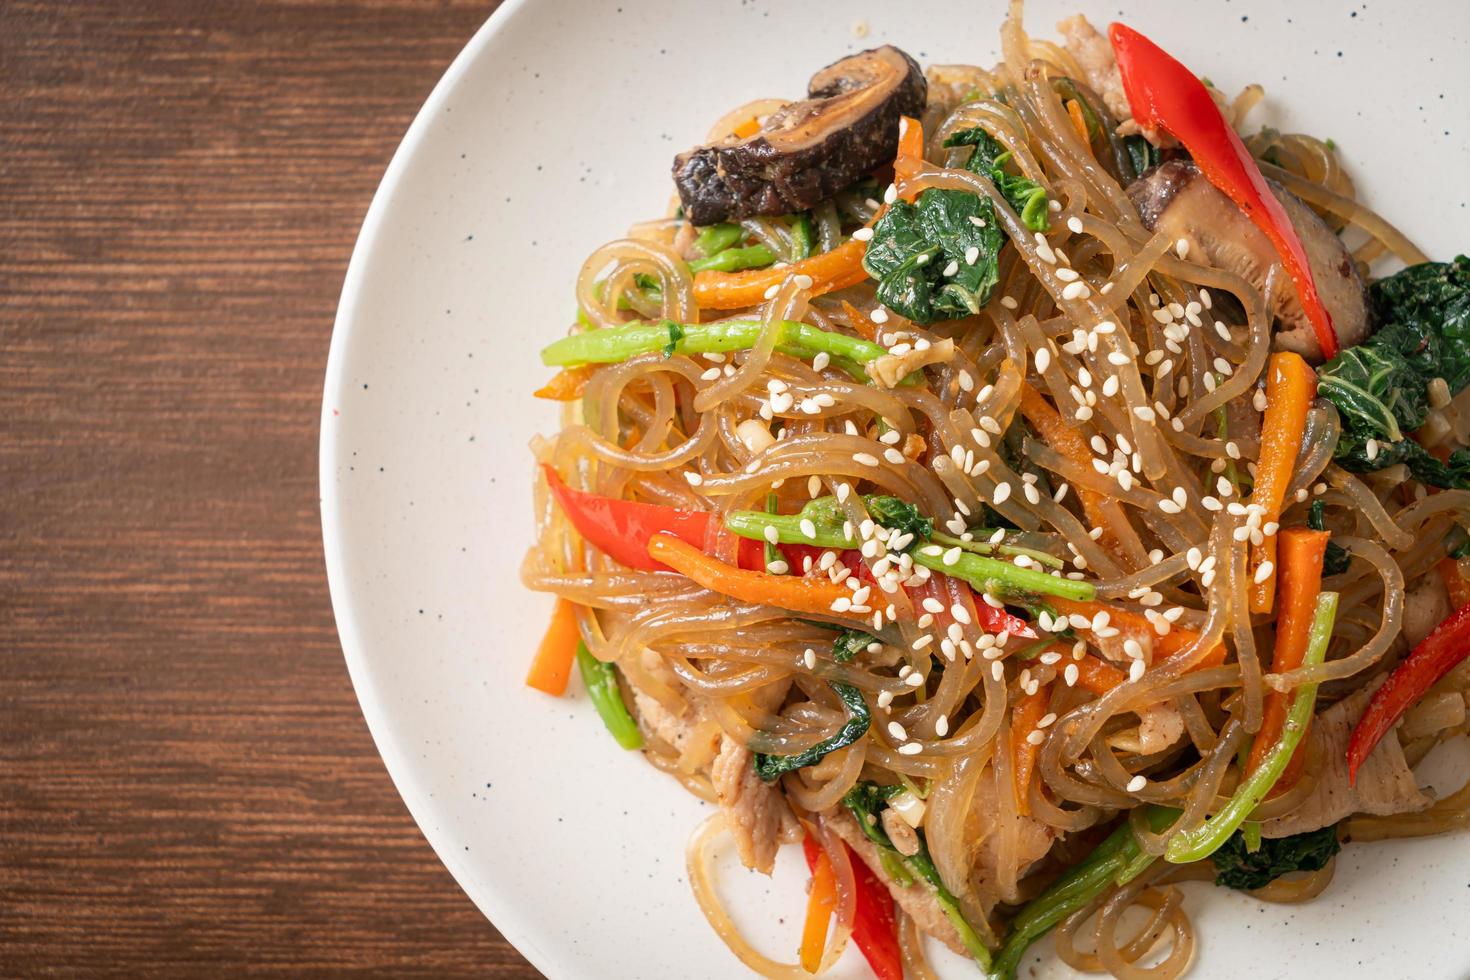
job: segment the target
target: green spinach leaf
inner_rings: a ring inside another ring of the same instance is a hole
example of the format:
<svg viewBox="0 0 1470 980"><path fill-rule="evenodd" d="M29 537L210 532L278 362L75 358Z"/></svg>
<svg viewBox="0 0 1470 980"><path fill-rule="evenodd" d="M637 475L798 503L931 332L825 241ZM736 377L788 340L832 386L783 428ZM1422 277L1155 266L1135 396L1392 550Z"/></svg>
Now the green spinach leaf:
<svg viewBox="0 0 1470 980"><path fill-rule="evenodd" d="M833 659L839 663L849 663L860 653L864 652L872 644L881 642L877 637L859 630L843 630L833 642Z"/></svg>
<svg viewBox="0 0 1470 980"><path fill-rule="evenodd" d="M875 225L863 261L865 271L878 282L876 296L883 305L902 316L919 323L972 315L982 309L998 280L998 254L1005 241L989 200L967 191L932 188L924 191L915 203L896 201Z"/></svg>
<svg viewBox="0 0 1470 980"><path fill-rule="evenodd" d="M754 767L758 776L765 782L773 782L785 773L816 764L829 753L845 747L857 741L868 731L871 723L871 713L859 689L849 684L834 681L831 685L848 712L849 718L833 736L820 742L803 752L790 756L769 755L760 753L754 754Z"/></svg>
<svg viewBox="0 0 1470 980"><path fill-rule="evenodd" d="M1404 462L1415 479L1425 484L1449 488L1470 488L1470 451L1456 450L1447 461L1438 460L1409 436L1422 425L1428 412L1428 385L1436 378L1443 378L1453 394L1470 383L1470 259L1460 255L1453 263L1422 263L1374 284L1369 295L1379 330L1363 344L1342 351L1319 370L1319 394L1336 404L1342 419L1342 431L1333 457L1348 470L1364 473Z"/></svg>
<svg viewBox="0 0 1470 980"><path fill-rule="evenodd" d="M1329 540L1325 550L1323 569L1323 575L1338 575L1346 571L1351 561L1351 556L1347 549L1333 541ZM1325 531L1323 502L1319 499L1313 501L1308 511L1308 525L1312 530Z"/></svg>
<svg viewBox="0 0 1470 980"><path fill-rule="evenodd" d="M1281 838L1263 839L1258 850L1251 852L1241 831L1237 830L1211 857L1216 869L1215 884L1239 890L1256 890L1288 872L1321 870L1340 850L1335 824L1316 831Z"/></svg>
<svg viewBox="0 0 1470 980"><path fill-rule="evenodd" d="M1011 153L980 127L953 133L945 142L946 147L971 145L975 148L966 164L967 169L990 179L1027 228L1032 231L1045 231L1049 228L1046 190L1039 184L1024 177L1006 172L1005 165L1011 158Z"/></svg>
<svg viewBox="0 0 1470 980"><path fill-rule="evenodd" d="M933 532L933 520L922 516L917 507L896 497L883 495L872 495L865 498L865 503L869 514L876 523L886 528L895 529L913 536L915 543L926 541Z"/></svg>

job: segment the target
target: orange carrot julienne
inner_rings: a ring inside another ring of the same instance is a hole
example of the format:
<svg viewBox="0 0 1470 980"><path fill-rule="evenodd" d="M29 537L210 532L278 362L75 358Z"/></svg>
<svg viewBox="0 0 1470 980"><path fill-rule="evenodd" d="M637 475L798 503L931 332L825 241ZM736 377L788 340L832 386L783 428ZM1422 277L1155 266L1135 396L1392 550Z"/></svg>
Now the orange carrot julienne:
<svg viewBox="0 0 1470 980"><path fill-rule="evenodd" d="M1300 668L1305 656L1321 583L1324 556L1330 534L1303 528L1290 528L1280 532L1277 546L1279 607L1277 613L1276 638L1271 667L1273 674ZM1280 738L1294 694L1272 690L1267 693L1264 703L1262 724L1255 736L1248 759L1247 773L1256 770ZM1303 767L1305 737L1269 795L1278 795L1295 784Z"/></svg>
<svg viewBox="0 0 1470 980"><path fill-rule="evenodd" d="M788 276L807 275L814 281L810 295L821 295L857 284L868 278L861 262L866 250L866 242L852 239L833 249L783 267L731 272L704 270L694 276L694 293L696 302L702 309L725 310L755 306L764 301L766 290L784 281Z"/></svg>
<svg viewBox="0 0 1470 980"><path fill-rule="evenodd" d="M1279 521L1284 498L1297 458L1309 408L1316 391L1316 374L1303 358L1293 352L1278 352L1270 356L1267 369L1266 407L1263 419L1260 453L1250 502L1263 508L1262 525ZM1267 534L1261 545L1251 548L1249 571L1251 578L1250 612L1271 612L1275 595L1276 534ZM1271 572L1256 581L1257 571L1265 562L1273 562Z"/></svg>
<svg viewBox="0 0 1470 980"><path fill-rule="evenodd" d="M1038 687L1036 693L1024 697L1013 710L1011 736L1014 781L1019 813L1030 816L1029 787L1040 745L1029 740L1031 732L1036 731L1038 724L1047 713L1053 686L1049 683Z"/></svg>
<svg viewBox="0 0 1470 980"><path fill-rule="evenodd" d="M649 541L647 550L650 557L687 577L705 588L744 602L773 606L797 612L828 615L839 598L851 599L852 591L825 579L811 579L790 575L778 575L735 568L709 556L699 549L678 538L665 534L655 534Z"/></svg>
<svg viewBox="0 0 1470 980"><path fill-rule="evenodd" d="M818 854L813 874L799 954L800 965L809 973L815 974L820 967L825 947L829 924L836 905L835 875L825 850L818 848Z"/></svg>
<svg viewBox="0 0 1470 980"><path fill-rule="evenodd" d="M753 136L760 131L760 123L758 117L752 117L734 128L733 135L738 138L743 139Z"/></svg>
<svg viewBox="0 0 1470 980"><path fill-rule="evenodd" d="M865 314L844 299L841 305L848 318L853 330L863 338L872 341L876 341L879 330L878 326Z"/></svg>
<svg viewBox="0 0 1470 980"><path fill-rule="evenodd" d="M894 164L895 179L904 181L911 180L924 163L924 135L921 121L905 116L900 119L899 128L900 134ZM906 200L912 200L918 193L913 191L904 191L901 196Z"/></svg>
<svg viewBox="0 0 1470 980"><path fill-rule="evenodd" d="M1037 431L1045 443L1081 467L1091 470L1094 454L1077 428L1067 423L1056 409L1031 385L1022 381L1020 408L1022 415ZM1116 499L1091 489L1078 486L1076 491L1085 516L1092 526L1104 528L1099 542L1111 553L1126 563L1127 550L1122 545L1119 533L1127 533L1136 536L1127 522ZM1119 532L1119 528L1128 528L1126 532ZM1143 550L1140 542L1137 550Z"/></svg>
<svg viewBox="0 0 1470 980"><path fill-rule="evenodd" d="M564 369L560 371L548 381L546 385L534 392L534 396L538 398L557 401L572 401L581 397L592 374L592 370L588 365L583 367Z"/></svg>
<svg viewBox="0 0 1470 980"><path fill-rule="evenodd" d="M1144 616L1134 611L1094 600L1090 601L1071 600L1060 597L1048 597L1048 603L1060 613L1067 615L1077 614L1091 620L1101 612L1108 612L1108 625L1139 640L1141 645L1146 638L1151 640L1155 662L1189 647L1199 639L1200 633L1174 624L1168 632L1160 636L1152 623ZM1218 665L1223 662L1226 651L1223 644L1217 644L1192 668L1197 670Z"/></svg>
<svg viewBox="0 0 1470 980"><path fill-rule="evenodd" d="M581 638L576 617L576 605L563 598L558 598L547 630L539 646L526 678L526 685L551 695L560 696L565 692L578 645Z"/></svg>
<svg viewBox="0 0 1470 980"><path fill-rule="evenodd" d="M1090 148L1090 139L1081 106L1077 100L1068 100L1065 105L1069 118L1083 145Z"/></svg>

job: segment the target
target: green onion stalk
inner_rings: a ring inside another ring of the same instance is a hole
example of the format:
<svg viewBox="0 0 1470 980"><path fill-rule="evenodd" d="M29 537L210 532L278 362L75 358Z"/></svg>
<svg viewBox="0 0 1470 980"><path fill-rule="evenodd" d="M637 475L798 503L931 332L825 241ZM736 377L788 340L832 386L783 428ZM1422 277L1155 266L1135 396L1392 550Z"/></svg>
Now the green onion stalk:
<svg viewBox="0 0 1470 980"><path fill-rule="evenodd" d="M665 320L654 323L631 323L621 326L573 334L555 341L541 351L541 360L548 366L564 367L598 363L615 363L653 352L689 354L724 353L751 349L755 344L763 325L757 320L731 320L700 324L683 324ZM859 380L868 380L862 366L887 354L887 349L864 339L827 331L797 321L780 321L775 349L794 357L809 360L825 352L834 363Z"/></svg>
<svg viewBox="0 0 1470 980"><path fill-rule="evenodd" d="M628 711L622 697L617 677L617 669L613 664L601 662L590 652L584 643L578 643L576 654L580 675L589 698L608 730L621 747L632 751L643 748L643 738L636 722Z"/></svg>
<svg viewBox="0 0 1470 980"><path fill-rule="evenodd" d="M990 974L991 980L1014 980L1019 963L1029 945L1067 917L1097 900L1110 886L1126 884L1153 864L1155 858L1142 850L1128 822L1122 824L1082 862L1058 879L1016 916ZM1164 856L1171 863L1189 863L1209 857L1239 828L1246 836L1247 846L1259 847L1260 823L1247 820L1281 776L1303 738L1315 707L1318 684L1303 684L1296 693L1281 736L1257 769L1245 779L1225 807L1197 828L1171 835ZM1318 597L1303 665L1323 663L1337 610L1338 595L1327 591ZM1180 817L1180 810L1152 805L1144 813L1153 832L1162 833Z"/></svg>
<svg viewBox="0 0 1470 980"><path fill-rule="evenodd" d="M1152 864L1155 858L1143 851L1129 823L1125 821L1084 860L1070 869L1024 907L1012 921L1004 943L994 959L989 975L992 980L1014 980L1019 963L1030 945L1066 918L1095 901L1111 886L1127 884ZM1162 832L1180 815L1180 811L1164 807L1150 806L1145 815L1153 832Z"/></svg>
<svg viewBox="0 0 1470 980"><path fill-rule="evenodd" d="M1226 805L1198 827L1178 832L1170 837L1165 855L1170 863L1187 863L1204 859L1219 849L1261 803L1285 771L1293 754L1304 737L1315 707L1318 685L1309 683L1298 688L1287 715L1281 736L1268 752L1257 769L1245 778ZM1318 596L1303 665L1308 666L1323 663L1335 619L1339 596L1332 592L1323 592Z"/></svg>
<svg viewBox="0 0 1470 980"><path fill-rule="evenodd" d="M915 563L963 580L982 592L997 596L1016 593L1053 595L1080 601L1094 599L1096 589L1092 583L1058 577L1036 569L1018 567L1010 562L962 551L956 556L953 549L934 544L920 544L916 541L909 551ZM774 515L761 511L730 511L725 518L726 528L736 535L754 540L767 540L767 528L774 528L778 543L811 545L822 548L851 549L860 546L856 537L847 535L842 509L834 496L811 500L795 515ZM802 520L810 521L815 532L812 537L802 529Z"/></svg>

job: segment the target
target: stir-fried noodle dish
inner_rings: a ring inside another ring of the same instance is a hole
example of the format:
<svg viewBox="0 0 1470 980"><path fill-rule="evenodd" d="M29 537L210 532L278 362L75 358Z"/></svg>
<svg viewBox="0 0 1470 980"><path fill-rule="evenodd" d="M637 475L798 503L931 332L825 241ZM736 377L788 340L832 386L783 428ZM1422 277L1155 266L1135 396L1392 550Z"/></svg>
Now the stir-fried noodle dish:
<svg viewBox="0 0 1470 980"><path fill-rule="evenodd" d="M574 665L611 735L716 807L686 847L693 895L734 956L765 977L804 977L828 969L851 941L880 978L929 977L925 937L974 961L983 976L1013 977L1032 943L1046 935L1069 967L1123 978L1183 975L1198 943L1178 882L1205 878L1268 902L1302 902L1329 888L1340 844L1443 833L1466 826L1470 789L1436 796L1413 771L1433 748L1465 734L1470 635L1470 259L1436 262L1360 202L1333 141L1246 125L1260 87L1229 97L1129 27L1064 20L1058 43L1028 36L1013 2L996 66L921 65L892 45L853 54L815 72L804 99L761 99L721 115L704 144L676 156L668 215L641 223L588 257L576 282L577 321L541 355L553 374L537 395L563 403L561 430L535 441L537 536L522 578L558 601L528 683L560 694ZM712 854L730 841L746 866L768 873L782 844L802 846L812 879L789 956L774 960L743 938L719 897Z"/></svg>

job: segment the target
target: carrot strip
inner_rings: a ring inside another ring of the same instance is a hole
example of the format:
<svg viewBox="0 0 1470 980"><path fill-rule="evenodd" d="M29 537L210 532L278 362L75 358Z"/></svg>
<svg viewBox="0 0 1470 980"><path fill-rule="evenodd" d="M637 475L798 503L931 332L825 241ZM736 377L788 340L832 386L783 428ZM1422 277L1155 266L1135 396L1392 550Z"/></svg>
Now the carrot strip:
<svg viewBox="0 0 1470 980"><path fill-rule="evenodd" d="M578 645L581 639L576 617L576 605L563 598L558 598L547 630L539 646L526 678L526 685L551 695L560 696L565 692Z"/></svg>
<svg viewBox="0 0 1470 980"><path fill-rule="evenodd" d="M1278 673L1299 668L1304 662L1321 582L1323 564L1329 533L1302 528L1290 528L1280 532L1277 550L1279 605L1271 672ZM1254 772L1280 739L1294 694L1272 690L1267 693L1264 703L1262 724L1253 741L1247 764L1247 773ZM1278 795L1294 785L1300 774L1305 757L1305 740L1305 736L1269 795Z"/></svg>
<svg viewBox="0 0 1470 980"><path fill-rule="evenodd" d="M544 386L533 393L536 398L558 401L572 401L581 397L592 374L592 369L589 365L577 368L564 369L551 378Z"/></svg>
<svg viewBox="0 0 1470 980"><path fill-rule="evenodd" d="M744 602L774 606L797 612L829 614L838 598L851 598L851 590L823 579L811 579L793 575L778 575L735 568L709 556L693 545L667 534L655 534L649 541L647 550L650 557L689 578L701 586Z"/></svg>
<svg viewBox="0 0 1470 980"><path fill-rule="evenodd" d="M1068 100L1065 105L1069 118L1083 145L1090 148L1090 140L1085 119L1082 112L1081 107L1077 100Z"/></svg>
<svg viewBox="0 0 1470 980"><path fill-rule="evenodd" d="M814 975L820 967L825 947L829 924L836 905L835 875L825 851L818 848L799 952L799 960L803 969Z"/></svg>
<svg viewBox="0 0 1470 980"><path fill-rule="evenodd" d="M1159 636L1152 623L1144 616L1131 610L1098 601L1081 601L1047 596L1048 603L1060 613L1068 615L1077 614L1090 620L1105 610L1108 614L1108 625L1138 640L1141 644L1151 641L1155 660L1175 654L1198 641L1200 634L1190 629L1174 625L1164 636ZM1216 644L1193 669L1202 669L1223 663L1226 651L1223 644Z"/></svg>
<svg viewBox="0 0 1470 980"><path fill-rule="evenodd" d="M900 133L894 164L895 180L907 181L912 179L924 163L924 135L921 121L905 116L900 119L899 127ZM901 196L905 200L913 200L918 194L913 191L904 191Z"/></svg>
<svg viewBox="0 0 1470 980"><path fill-rule="evenodd" d="M1079 430L1066 422L1055 408L1031 384L1022 381L1020 409L1023 416L1037 431L1045 443L1079 466L1091 470L1093 454ZM1143 547L1116 498L1079 486L1074 488L1082 505L1084 514L1091 526L1105 529L1099 542L1128 568L1134 567L1128 556L1130 549L1125 547L1120 535L1127 534L1140 553Z"/></svg>
<svg viewBox="0 0 1470 980"><path fill-rule="evenodd" d="M754 135L760 131L760 125L758 117L752 117L735 127L732 134L737 138L744 139Z"/></svg>
<svg viewBox="0 0 1470 980"><path fill-rule="evenodd" d="M766 290L784 281L787 277L800 274L809 276L813 281L811 295L821 295L862 282L868 277L862 265L866 242L850 240L833 249L783 267L734 272L700 271L694 278L694 294L696 302L702 309L724 310L751 307L764 302Z"/></svg>
<svg viewBox="0 0 1470 980"><path fill-rule="evenodd" d="M1049 683L1038 687L1036 693L1026 696L1014 707L1012 715L1011 742L1015 788L1019 812L1024 816L1030 816L1029 786L1041 745L1030 741L1028 737L1048 711L1053 686Z"/></svg>
<svg viewBox="0 0 1470 980"><path fill-rule="evenodd" d="M1297 459L1308 411L1316 392L1316 374L1300 356L1290 351L1271 354L1268 362L1266 395L1267 405L1263 418L1260 454L1250 503L1263 507L1262 525L1279 521L1284 497ZM1261 545L1252 547L1249 568L1252 579L1250 607L1252 613L1264 613L1272 610L1276 590L1274 561L1277 547L1276 535L1266 534ZM1270 573L1257 581L1257 570L1268 561L1274 563Z"/></svg>
<svg viewBox="0 0 1470 980"><path fill-rule="evenodd" d="M1127 681L1128 675L1113 665L1094 656L1088 655L1079 660L1072 661L1078 668L1078 685L1094 694L1103 695Z"/></svg>
<svg viewBox="0 0 1470 980"><path fill-rule="evenodd" d="M867 340L876 342L879 328L868 316L844 299L841 304L844 311L847 315L853 330L860 336Z"/></svg>
<svg viewBox="0 0 1470 980"><path fill-rule="evenodd" d="M1440 574L1444 581L1450 601L1451 608L1457 609L1470 602L1470 581L1458 560L1447 556L1439 562L1437 566Z"/></svg>

